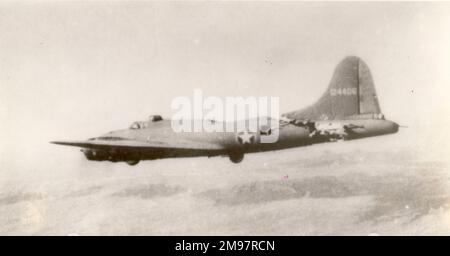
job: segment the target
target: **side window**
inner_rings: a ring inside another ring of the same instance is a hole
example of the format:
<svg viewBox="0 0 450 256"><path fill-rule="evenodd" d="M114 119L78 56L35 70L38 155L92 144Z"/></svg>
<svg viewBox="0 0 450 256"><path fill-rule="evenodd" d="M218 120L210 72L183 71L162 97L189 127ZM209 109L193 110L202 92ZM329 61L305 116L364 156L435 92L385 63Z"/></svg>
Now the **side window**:
<svg viewBox="0 0 450 256"><path fill-rule="evenodd" d="M260 135L271 135L271 127L266 125L264 125L260 127Z"/></svg>

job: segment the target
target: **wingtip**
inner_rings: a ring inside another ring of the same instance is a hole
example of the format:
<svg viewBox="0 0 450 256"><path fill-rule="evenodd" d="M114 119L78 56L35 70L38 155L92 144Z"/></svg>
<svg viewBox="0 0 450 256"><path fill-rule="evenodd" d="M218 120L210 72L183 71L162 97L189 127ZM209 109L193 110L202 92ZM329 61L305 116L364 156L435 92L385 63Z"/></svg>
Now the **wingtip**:
<svg viewBox="0 0 450 256"><path fill-rule="evenodd" d="M62 145L63 145L67 144L67 142L61 141L50 141L49 143L53 144Z"/></svg>
<svg viewBox="0 0 450 256"><path fill-rule="evenodd" d="M50 141L51 144L63 145L72 146L77 146L82 143L85 143L81 141Z"/></svg>

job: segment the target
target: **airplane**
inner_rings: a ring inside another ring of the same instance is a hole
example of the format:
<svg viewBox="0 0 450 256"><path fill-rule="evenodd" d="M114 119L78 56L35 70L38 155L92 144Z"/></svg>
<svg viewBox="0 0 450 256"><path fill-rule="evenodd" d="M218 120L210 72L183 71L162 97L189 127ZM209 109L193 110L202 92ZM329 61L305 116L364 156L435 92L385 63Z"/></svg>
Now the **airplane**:
<svg viewBox="0 0 450 256"><path fill-rule="evenodd" d="M392 121L386 120L380 108L372 77L368 67L363 60L355 56L348 56L338 64L327 89L317 102L303 109L282 114L278 121L278 140L274 143L261 143L261 137L271 132L271 127L266 126L258 128L257 132L242 131L238 132L185 132L177 133L173 131L170 120L163 119L160 115L151 115L149 120L134 122L128 129L116 130L100 136L83 141L52 141L51 143L63 145L81 147L86 159L97 161L126 162L130 165L136 165L142 160L151 160L167 158L228 156L232 163L238 163L242 161L246 153L251 153L283 149L327 142L342 141L396 133L400 126Z"/></svg>

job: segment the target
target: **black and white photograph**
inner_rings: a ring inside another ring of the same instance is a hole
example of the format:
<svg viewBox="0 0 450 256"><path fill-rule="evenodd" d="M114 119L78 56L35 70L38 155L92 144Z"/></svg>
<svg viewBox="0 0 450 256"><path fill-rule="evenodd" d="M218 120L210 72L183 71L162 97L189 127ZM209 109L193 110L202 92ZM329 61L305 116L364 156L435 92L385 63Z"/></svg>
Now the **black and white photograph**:
<svg viewBox="0 0 450 256"><path fill-rule="evenodd" d="M77 1L4 1L0 6L0 236L394 236L449 236L450 229L450 2L322 2L270 1ZM271 241L261 241L256 244L224 244L229 249L275 250ZM183 241L174 250L206 252L213 249L206 244L193 248Z"/></svg>

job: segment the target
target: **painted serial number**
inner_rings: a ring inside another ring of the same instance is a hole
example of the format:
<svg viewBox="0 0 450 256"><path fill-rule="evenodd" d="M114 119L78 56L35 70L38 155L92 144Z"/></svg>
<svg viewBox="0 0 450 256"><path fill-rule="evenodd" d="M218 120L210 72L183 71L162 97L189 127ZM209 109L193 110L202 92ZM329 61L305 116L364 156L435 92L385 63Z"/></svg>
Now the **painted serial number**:
<svg viewBox="0 0 450 256"><path fill-rule="evenodd" d="M357 93L357 88L331 88L330 91L330 95L332 96L349 95L356 95Z"/></svg>

